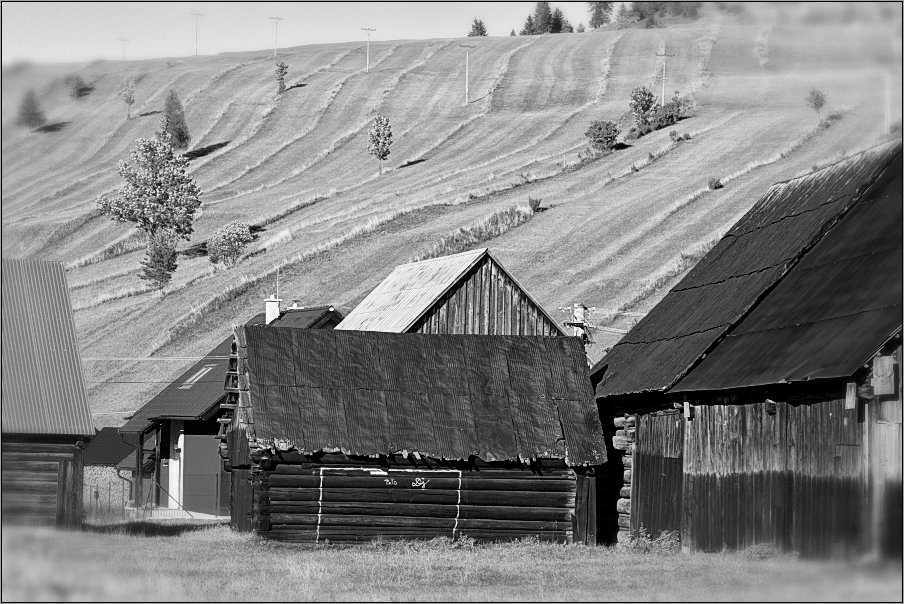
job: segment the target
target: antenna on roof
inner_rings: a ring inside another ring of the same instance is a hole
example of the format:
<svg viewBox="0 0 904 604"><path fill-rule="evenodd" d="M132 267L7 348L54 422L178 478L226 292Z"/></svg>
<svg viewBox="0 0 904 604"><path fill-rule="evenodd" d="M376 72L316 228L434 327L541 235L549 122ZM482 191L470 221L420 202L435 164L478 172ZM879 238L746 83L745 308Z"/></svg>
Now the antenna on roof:
<svg viewBox="0 0 904 604"><path fill-rule="evenodd" d="M277 267L276 280L276 292L275 296L278 300L279 296L279 279L280 267Z"/></svg>
<svg viewBox="0 0 904 604"><path fill-rule="evenodd" d="M563 324L573 328L573 335L582 339L585 345L589 346L593 344L592 331L603 331L623 335L629 330L612 327L607 327L599 326L590 321L590 315L598 309L595 307L587 307L581 303L577 303L569 307L560 307L559 310L568 316L570 316L570 320L563 321ZM624 315L643 316L643 313L636 313L617 311L607 311L601 314L608 315ZM636 318L631 320L636 323Z"/></svg>

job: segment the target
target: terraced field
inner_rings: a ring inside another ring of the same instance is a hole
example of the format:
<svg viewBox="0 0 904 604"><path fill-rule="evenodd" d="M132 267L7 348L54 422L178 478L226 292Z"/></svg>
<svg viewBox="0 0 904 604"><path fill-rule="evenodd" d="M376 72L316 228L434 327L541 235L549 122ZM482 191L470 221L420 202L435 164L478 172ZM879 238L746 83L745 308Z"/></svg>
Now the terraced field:
<svg viewBox="0 0 904 604"><path fill-rule="evenodd" d="M2 101L2 219L4 256L53 258L65 261L92 401L100 424L117 423L114 413L135 410L191 361L133 361L142 357L185 357L205 353L236 323L258 310L278 279L281 296L308 305L330 302L348 311L397 264L410 260L444 235L534 197L550 208L487 244L550 311L579 301L594 307L642 312L658 301L709 245L759 198L768 186L877 143L884 135L884 73L894 73L893 121L900 120L900 63L892 60L893 23L806 26L777 13L762 21L740 21L714 16L696 23L649 30L604 31L571 35L482 39L470 58L470 103L463 99L464 57L457 40L372 42L370 73L365 73L362 43L297 47L280 52L290 67L286 93L277 98L269 51L137 62L97 62L81 66L28 66L4 70ZM152 134L168 90L177 90L185 105L193 151L215 148L189 164L203 193L203 211L189 245L202 241L227 221L242 219L263 227L252 254L234 269L214 271L205 258L184 258L166 295L147 291L137 275L144 248L132 229L93 214L95 199L120 185L115 167L139 137ZM578 154L587 149L583 133L592 119L612 119L629 128L628 98L631 88L644 83L659 91L662 49L670 53L666 87L696 99L695 111L675 129L692 135L689 141L673 143L667 131L651 133L608 157L581 163ZM25 87L34 86L54 131L28 134L12 125ZM368 126L377 113L390 117L395 141L383 175L366 151ZM803 100L812 85L826 91L833 120L821 127ZM94 87L87 97L68 99L62 77L76 71ZM133 119L128 119L118 92L128 78L137 80ZM618 335L601 332L589 353L595 361ZM597 312L599 324L627 328L627 317L608 318ZM768 61L763 65L754 51L768 32ZM726 187L713 191L706 184L717 176Z"/></svg>

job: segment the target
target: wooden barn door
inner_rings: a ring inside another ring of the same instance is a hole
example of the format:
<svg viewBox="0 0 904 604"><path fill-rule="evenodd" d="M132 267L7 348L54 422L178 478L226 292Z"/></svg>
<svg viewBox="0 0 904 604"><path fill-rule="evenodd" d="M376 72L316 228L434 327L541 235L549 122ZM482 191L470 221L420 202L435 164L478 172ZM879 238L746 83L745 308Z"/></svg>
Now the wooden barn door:
<svg viewBox="0 0 904 604"><path fill-rule="evenodd" d="M681 531L683 468L684 418L678 410L637 416L636 448L634 452L632 486L633 494L631 500L631 531L637 531L643 526L653 538L664 531Z"/></svg>

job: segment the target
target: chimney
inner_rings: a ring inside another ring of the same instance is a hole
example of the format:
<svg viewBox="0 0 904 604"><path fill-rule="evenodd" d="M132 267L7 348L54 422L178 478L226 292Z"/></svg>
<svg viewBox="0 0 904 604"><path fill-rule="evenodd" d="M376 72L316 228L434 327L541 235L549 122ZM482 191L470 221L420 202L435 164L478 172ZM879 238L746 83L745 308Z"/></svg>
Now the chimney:
<svg viewBox="0 0 904 604"><path fill-rule="evenodd" d="M293 302L292 306L289 308L294 309L298 309L300 308L298 299L294 299Z"/></svg>
<svg viewBox="0 0 904 604"><path fill-rule="evenodd" d="M269 324L280 316L280 307L279 307L281 300L275 296L271 296L265 300L265 323Z"/></svg>

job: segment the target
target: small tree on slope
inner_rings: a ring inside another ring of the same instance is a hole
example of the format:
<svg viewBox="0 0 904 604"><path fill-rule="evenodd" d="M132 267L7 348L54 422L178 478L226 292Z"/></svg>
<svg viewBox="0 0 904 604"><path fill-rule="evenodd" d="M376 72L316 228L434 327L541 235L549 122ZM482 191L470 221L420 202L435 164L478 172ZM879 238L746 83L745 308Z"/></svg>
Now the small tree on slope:
<svg viewBox="0 0 904 604"><path fill-rule="evenodd" d="M826 96L822 91L814 87L810 91L806 99L807 106L816 112L817 116L817 121L821 121L821 111L826 102Z"/></svg>
<svg viewBox="0 0 904 604"><path fill-rule="evenodd" d="M656 104L656 99L652 92L643 85L632 90L631 97L629 104L635 119L635 122L642 135L650 130L650 115Z"/></svg>
<svg viewBox="0 0 904 604"><path fill-rule="evenodd" d="M609 22L614 2L588 2L589 7L589 11L591 14L590 23L590 27L594 29L601 27Z"/></svg>
<svg viewBox="0 0 904 604"><path fill-rule="evenodd" d="M138 138L130 155L131 163L119 161L118 171L125 183L112 198L102 197L97 200L98 209L116 221L134 222L136 227L151 236L162 230L169 231L172 235L188 239L193 231L192 222L199 207L201 191L187 171L188 159L175 153L170 142L167 120L164 115L153 139Z"/></svg>
<svg viewBox="0 0 904 604"><path fill-rule="evenodd" d="M162 229L149 236L147 247L147 254L145 259L141 261L142 270L138 277L149 282L155 287L162 290L170 281L177 267L176 254L176 243L177 237L168 230Z"/></svg>
<svg viewBox="0 0 904 604"><path fill-rule="evenodd" d="M278 94L284 93L286 89L285 82L285 77L288 71L289 66L285 63L281 61L276 64L276 79L278 87Z"/></svg>
<svg viewBox="0 0 904 604"><path fill-rule="evenodd" d="M234 221L218 229L207 242L208 260L215 265L221 262L227 266L234 266L238 261L246 245L251 242L253 238L251 234L249 225L245 223Z"/></svg>
<svg viewBox="0 0 904 604"><path fill-rule="evenodd" d="M379 163L379 172L382 176L382 162L387 159L390 153L390 147L392 144L392 136L391 127L388 118L378 115L375 119L374 124L369 133L369 141L368 151L378 159Z"/></svg>
<svg viewBox="0 0 904 604"><path fill-rule="evenodd" d="M175 90L171 90L168 95L165 102L164 112L168 125L168 131L172 137L171 143L175 149L183 149L187 147L190 141L190 134L185 119L184 110Z"/></svg>
<svg viewBox="0 0 904 604"><path fill-rule="evenodd" d="M24 97L19 109L17 123L27 127L31 130L39 128L46 123L46 119L39 105L37 97L33 90L28 90Z"/></svg>
<svg viewBox="0 0 904 604"><path fill-rule="evenodd" d="M124 88L120 93L120 97L122 98L124 102L127 106L127 119L131 119L131 107L134 103L134 89L135 85L133 80L129 80L126 84Z"/></svg>
<svg viewBox="0 0 904 604"><path fill-rule="evenodd" d="M610 152L614 147L616 143L616 139L620 132L618 125L614 122L601 120L597 120L592 122L585 135L590 141L591 145L595 150L605 153Z"/></svg>
<svg viewBox="0 0 904 604"><path fill-rule="evenodd" d="M476 37L487 36L487 30L485 25L483 21L479 19L475 18L472 24L471 30L468 34L468 37Z"/></svg>

